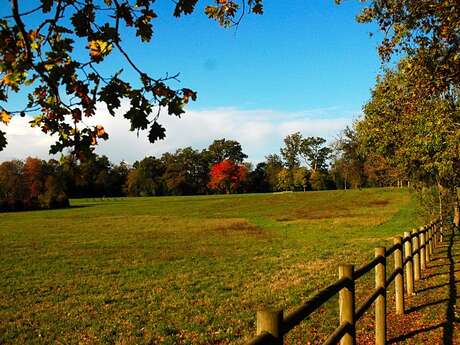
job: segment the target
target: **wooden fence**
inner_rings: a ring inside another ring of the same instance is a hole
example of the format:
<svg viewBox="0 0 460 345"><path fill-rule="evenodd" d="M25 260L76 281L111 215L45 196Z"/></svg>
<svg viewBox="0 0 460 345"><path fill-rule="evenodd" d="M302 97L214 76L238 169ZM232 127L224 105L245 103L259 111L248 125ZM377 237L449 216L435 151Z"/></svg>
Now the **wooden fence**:
<svg viewBox="0 0 460 345"><path fill-rule="evenodd" d="M395 311L397 315L405 314L404 295L414 296L414 282L420 280L432 257L433 250L443 239L441 222L437 220L419 229L404 233L403 237L399 236L395 237L393 246L389 248L381 247L375 249L375 259L355 270L354 265L344 264L339 266L339 279L324 289L285 317L282 310L276 311L265 310L257 312L257 336L250 341L248 345L282 345L284 336L316 310L335 295L339 293L339 325L323 344L327 345L340 343L342 345L356 345L356 323L375 303L375 345L386 345L387 324L386 324L387 308L386 304L388 287L394 282L395 286ZM356 307L355 292L355 282L372 270L375 272L375 289L360 307ZM387 257L394 256L394 270L387 279L386 275Z"/></svg>

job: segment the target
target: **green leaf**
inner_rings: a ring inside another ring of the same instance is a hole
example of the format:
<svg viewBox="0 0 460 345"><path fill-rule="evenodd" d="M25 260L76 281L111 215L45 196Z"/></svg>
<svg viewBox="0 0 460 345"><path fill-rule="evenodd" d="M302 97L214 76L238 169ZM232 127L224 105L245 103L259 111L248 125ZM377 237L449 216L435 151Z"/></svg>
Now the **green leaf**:
<svg viewBox="0 0 460 345"><path fill-rule="evenodd" d="M185 110L183 109L184 103L182 99L177 96L175 96L168 104L168 114L171 115L175 115L179 117L180 117L181 114L185 113Z"/></svg>
<svg viewBox="0 0 460 345"><path fill-rule="evenodd" d="M161 125L160 125L155 120L151 126L149 133L148 138L151 143L153 143L158 140L162 140L166 137L165 134L165 128Z"/></svg>
<svg viewBox="0 0 460 345"><path fill-rule="evenodd" d="M41 0L42 6L42 10L45 14L46 13L50 12L53 5L53 0Z"/></svg>
<svg viewBox="0 0 460 345"><path fill-rule="evenodd" d="M92 33L91 22L94 22L95 16L94 8L92 4L88 4L76 13L71 17L71 21L75 29L75 33L80 37L84 37L89 35Z"/></svg>
<svg viewBox="0 0 460 345"><path fill-rule="evenodd" d="M183 14L188 15L192 13L198 1L199 0L178 0L176 4L173 15L176 17L180 17Z"/></svg>
<svg viewBox="0 0 460 345"><path fill-rule="evenodd" d="M109 113L113 116L115 115L114 110L121 106L121 99L127 95L130 88L129 84L115 77L107 84L103 87L99 93L99 101L106 103Z"/></svg>
<svg viewBox="0 0 460 345"><path fill-rule="evenodd" d="M2 131L0 131L0 151L1 151L5 148L7 144L6 133Z"/></svg>

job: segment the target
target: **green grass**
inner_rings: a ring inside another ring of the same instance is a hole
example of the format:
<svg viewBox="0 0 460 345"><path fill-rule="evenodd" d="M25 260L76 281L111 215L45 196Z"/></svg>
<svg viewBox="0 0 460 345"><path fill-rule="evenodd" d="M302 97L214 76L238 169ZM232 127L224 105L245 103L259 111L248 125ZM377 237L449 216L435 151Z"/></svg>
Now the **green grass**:
<svg viewBox="0 0 460 345"><path fill-rule="evenodd" d="M339 263L363 263L373 255L373 248L379 245L389 245L392 236L422 223L415 201L408 191L389 189L249 195L139 198L100 200L73 200L71 209L0 214L0 343L158 344L210 344L242 343L255 333L255 311L263 306L291 310L315 292L335 280ZM308 338L317 341L337 325L334 300L289 338L292 343Z"/></svg>

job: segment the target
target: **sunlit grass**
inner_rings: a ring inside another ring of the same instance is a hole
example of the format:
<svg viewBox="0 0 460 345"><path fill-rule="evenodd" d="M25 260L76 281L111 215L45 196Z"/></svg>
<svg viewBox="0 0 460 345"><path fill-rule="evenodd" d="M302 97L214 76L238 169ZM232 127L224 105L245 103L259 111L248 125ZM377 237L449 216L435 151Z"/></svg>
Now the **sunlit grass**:
<svg viewBox="0 0 460 345"><path fill-rule="evenodd" d="M388 244L391 237L422 222L410 193L404 190L370 189L363 190L247 195L144 198L100 200L72 200L72 209L0 214L0 343L119 343L123 344L154 343L240 343L250 338L255 332L255 311L262 306L291 309L319 289L336 279L337 267L340 262L361 263L372 257L374 246ZM303 338L320 339L336 325L334 301L330 309L324 308L304 327L308 333L293 333L294 342Z"/></svg>

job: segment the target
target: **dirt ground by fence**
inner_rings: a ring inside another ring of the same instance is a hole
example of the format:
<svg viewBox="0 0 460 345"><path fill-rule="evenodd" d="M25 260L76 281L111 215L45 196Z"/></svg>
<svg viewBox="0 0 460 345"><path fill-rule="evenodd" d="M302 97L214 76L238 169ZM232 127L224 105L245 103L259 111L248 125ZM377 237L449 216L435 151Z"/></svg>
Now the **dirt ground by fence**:
<svg viewBox="0 0 460 345"><path fill-rule="evenodd" d="M433 258L420 281L416 283L415 288L416 295L406 300L406 314L402 316L396 316L392 313L389 314L388 327L388 344L434 344L453 345L460 344L460 233L458 229L454 231L448 230L443 241L434 252Z"/></svg>

